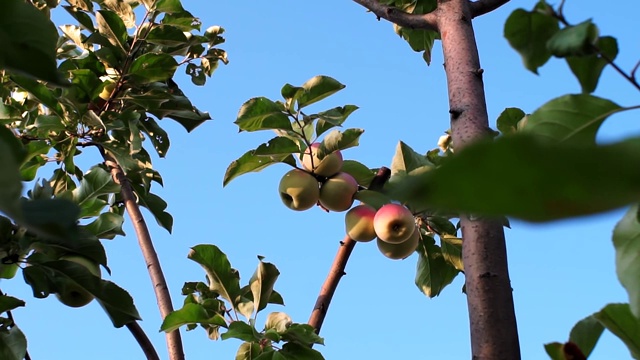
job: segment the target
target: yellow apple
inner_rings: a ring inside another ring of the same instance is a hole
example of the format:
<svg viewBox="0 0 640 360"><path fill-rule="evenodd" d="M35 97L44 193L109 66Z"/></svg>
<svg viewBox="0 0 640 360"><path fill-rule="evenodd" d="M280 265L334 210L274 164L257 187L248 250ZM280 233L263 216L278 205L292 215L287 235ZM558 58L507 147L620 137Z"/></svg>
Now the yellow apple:
<svg viewBox="0 0 640 360"><path fill-rule="evenodd" d="M102 99L105 100L109 100L114 89L115 89L116 83L114 82L106 82L102 90L98 96Z"/></svg>
<svg viewBox="0 0 640 360"><path fill-rule="evenodd" d="M411 255L417 248L421 237L419 229L414 226L414 230L412 234L406 241L399 243L390 243L383 241L379 238L376 240L378 248L383 255L388 258L396 260L404 259Z"/></svg>
<svg viewBox="0 0 640 360"><path fill-rule="evenodd" d="M86 305L94 299L94 296L83 287L73 281L66 281L60 293L55 293L58 300L64 304L71 307L81 307ZM100 277L101 273L99 265L91 260L81 256L75 255L68 255L60 258L60 260L64 260L74 262L85 267L94 275Z"/></svg>
<svg viewBox="0 0 640 360"><path fill-rule="evenodd" d="M336 174L341 170L343 163L343 158L341 152L338 150L326 155L321 161L316 154L321 143L314 143L303 153L302 164L305 169L314 173L320 176L330 177ZM311 165L313 160L313 166Z"/></svg>
<svg viewBox="0 0 640 360"><path fill-rule="evenodd" d="M374 229L379 239L386 242L395 244L404 242L411 236L415 228L415 221L413 215L405 206L399 204L391 203L383 206L378 210L374 218Z"/></svg>
<svg viewBox="0 0 640 360"><path fill-rule="evenodd" d="M374 239L376 235L373 224L374 219L376 212L375 208L366 204L360 204L349 210L345 215L345 223L347 235L353 240L363 242L368 242Z"/></svg>
<svg viewBox="0 0 640 360"><path fill-rule="evenodd" d="M281 180L279 186L279 190L280 198L287 207L293 210L300 211L306 210L317 204L320 194L319 184L315 177L304 171L297 168L286 173Z"/></svg>
<svg viewBox="0 0 640 360"><path fill-rule="evenodd" d="M321 186L320 191L320 204L328 210L339 212L348 210L352 205L354 201L354 196L358 190L358 182L349 174L344 172L340 172L325 181Z"/></svg>

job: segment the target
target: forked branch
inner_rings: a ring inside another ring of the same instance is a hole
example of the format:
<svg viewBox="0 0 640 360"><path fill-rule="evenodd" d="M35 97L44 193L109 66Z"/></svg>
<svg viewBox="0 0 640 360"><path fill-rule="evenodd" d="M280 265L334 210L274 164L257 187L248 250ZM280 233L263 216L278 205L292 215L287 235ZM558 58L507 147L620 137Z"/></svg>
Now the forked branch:
<svg viewBox="0 0 640 360"><path fill-rule="evenodd" d="M424 14L411 14L394 7L382 4L376 0L352 0L366 8L375 14L379 19L382 18L400 26L415 29L420 29L437 31L437 25L436 16L434 13Z"/></svg>
<svg viewBox="0 0 640 360"><path fill-rule="evenodd" d="M340 280L345 273L345 269L349 258L352 252L356 242L348 236L346 236L340 243L340 247L335 257L326 279L322 286L313 310L309 319L308 324L314 327L316 333L319 333L326 315L333 296L335 292ZM369 188L371 190L381 190L384 185L390 176L390 168L382 167L371 182Z"/></svg>

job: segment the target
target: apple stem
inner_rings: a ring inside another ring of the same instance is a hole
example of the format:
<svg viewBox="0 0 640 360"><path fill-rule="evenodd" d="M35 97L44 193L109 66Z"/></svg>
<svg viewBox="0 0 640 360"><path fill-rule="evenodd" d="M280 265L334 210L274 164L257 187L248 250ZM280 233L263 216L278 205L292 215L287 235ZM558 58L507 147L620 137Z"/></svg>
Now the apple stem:
<svg viewBox="0 0 640 360"><path fill-rule="evenodd" d="M349 258L355 246L356 242L348 236L344 236L346 237L340 242L340 246L327 276L321 288L314 307L308 322L314 328L316 333L319 333L327 313L330 304L342 276L346 275L345 269ZM371 190L381 190L384 185L389 179L391 172L389 168L381 167L376 175L371 182L369 188Z"/></svg>

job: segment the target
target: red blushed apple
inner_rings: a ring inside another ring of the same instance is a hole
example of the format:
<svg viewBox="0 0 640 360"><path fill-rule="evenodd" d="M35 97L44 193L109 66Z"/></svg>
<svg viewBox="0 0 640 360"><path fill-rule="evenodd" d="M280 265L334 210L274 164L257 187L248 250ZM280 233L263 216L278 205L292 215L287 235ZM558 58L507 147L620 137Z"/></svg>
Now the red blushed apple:
<svg viewBox="0 0 640 360"><path fill-rule="evenodd" d="M322 185L320 189L320 204L329 210L339 212L348 210L353 204L355 195L358 190L358 183L349 173L341 172L326 180Z"/></svg>
<svg viewBox="0 0 640 360"><path fill-rule="evenodd" d="M320 176L330 177L336 174L341 170L343 163L343 158L341 152L338 150L326 155L321 161L318 157L317 150L321 143L314 143L304 152L302 159L302 164L305 169Z"/></svg>
<svg viewBox="0 0 640 360"><path fill-rule="evenodd" d="M383 206L378 210L374 218L374 229L379 239L386 242L396 244L404 242L413 234L415 227L415 221L413 215L405 206L392 203Z"/></svg>
<svg viewBox="0 0 640 360"><path fill-rule="evenodd" d="M280 198L287 207L293 210L300 211L306 210L317 204L320 195L319 184L315 177L304 171L297 168L286 173L281 180L279 186L279 190Z"/></svg>
<svg viewBox="0 0 640 360"><path fill-rule="evenodd" d="M376 235L373 224L374 218L376 213L376 209L369 205L365 204L361 204L354 207L345 214L345 225L347 234L352 240L363 242L368 242L374 239Z"/></svg>

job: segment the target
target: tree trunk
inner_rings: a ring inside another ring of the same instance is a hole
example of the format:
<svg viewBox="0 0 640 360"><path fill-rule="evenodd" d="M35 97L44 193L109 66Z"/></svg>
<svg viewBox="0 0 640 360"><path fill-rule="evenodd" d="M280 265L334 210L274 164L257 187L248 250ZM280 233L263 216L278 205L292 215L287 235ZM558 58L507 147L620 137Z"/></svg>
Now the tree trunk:
<svg viewBox="0 0 640 360"><path fill-rule="evenodd" d="M508 271L506 249L502 221L483 219L474 219L467 215L461 215L461 224L463 243L462 254L465 271L465 281L469 313L472 351L472 359L485 360L514 360L521 359L512 292ZM438 28L441 35L445 69L447 77L453 144L455 151L459 151L472 142L487 137L490 133L482 78L483 72L481 68L472 25L472 15L469 0L440 0L436 11Z"/></svg>

